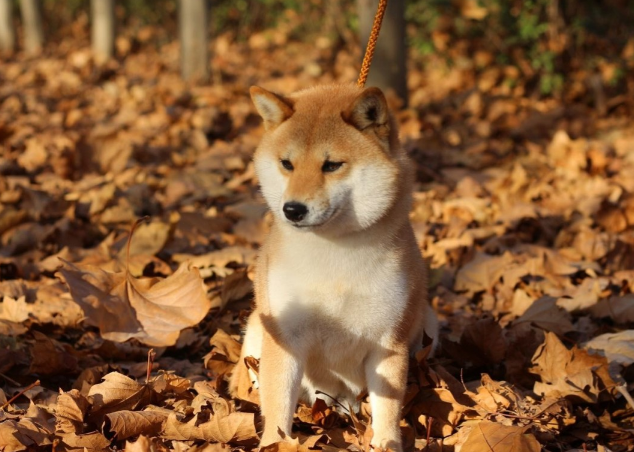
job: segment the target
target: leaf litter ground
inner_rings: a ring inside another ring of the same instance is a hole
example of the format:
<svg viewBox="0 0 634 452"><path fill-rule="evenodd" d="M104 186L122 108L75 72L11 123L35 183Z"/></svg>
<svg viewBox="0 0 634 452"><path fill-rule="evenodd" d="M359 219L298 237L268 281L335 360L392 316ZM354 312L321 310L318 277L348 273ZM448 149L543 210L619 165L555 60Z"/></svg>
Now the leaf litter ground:
<svg viewBox="0 0 634 452"><path fill-rule="evenodd" d="M341 50L324 38L311 45L293 42L282 32L267 32L240 44L226 34L214 40L214 84L191 87L178 79L176 43L157 49L131 35L119 39L120 62L96 67L81 38L69 39L40 58L8 58L0 67L0 361L0 450L100 451L115 448L137 451L255 449L260 426L256 388L242 388L238 401L227 397L226 380L240 354L239 334L252 300L251 268L268 223L250 159L262 132L246 93L252 83L285 93L320 83L355 80L359 50ZM410 107L397 110L403 142L416 162L418 178L411 217L421 249L432 265L432 301L444 324L440 352L429 360L424 352L412 360L401 427L407 449L434 451L634 451L634 335L634 258L634 129L631 125L632 103L618 96L605 117L593 110L591 92L560 100L539 100L527 95L528 85L513 67L479 67L463 56L463 64L451 67L429 56L424 70L410 70ZM299 405L295 419L297 439L265 450L366 449L371 437L369 406L364 401L356 414L324 394L313 407ZM129 232L137 218L151 217L137 228L126 255ZM258 362L248 362L255 375Z"/></svg>

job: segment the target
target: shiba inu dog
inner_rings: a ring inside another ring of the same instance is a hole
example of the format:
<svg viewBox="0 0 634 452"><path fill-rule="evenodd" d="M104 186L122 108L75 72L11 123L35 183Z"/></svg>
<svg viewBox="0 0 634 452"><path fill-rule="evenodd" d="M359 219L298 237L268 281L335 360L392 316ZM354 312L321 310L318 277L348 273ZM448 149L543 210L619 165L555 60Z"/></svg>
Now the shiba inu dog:
<svg viewBox="0 0 634 452"><path fill-rule="evenodd" d="M256 306L248 321L241 359L231 376L230 389L234 394L252 383L243 358L252 356L259 359L259 392L264 424L261 447L290 436L293 416L299 398L313 402L316 390L353 403L357 395L367 388L372 412L373 446L401 452L400 417L407 376L409 355L422 347L423 333L432 338L437 336L437 319L427 302L426 271L408 216L411 202L412 166L398 140L398 132L382 92L376 88L361 89L350 84L315 87L284 97L253 86L250 95L264 122L265 134L253 158L263 195L273 215L273 225L258 257L255 286Z"/></svg>

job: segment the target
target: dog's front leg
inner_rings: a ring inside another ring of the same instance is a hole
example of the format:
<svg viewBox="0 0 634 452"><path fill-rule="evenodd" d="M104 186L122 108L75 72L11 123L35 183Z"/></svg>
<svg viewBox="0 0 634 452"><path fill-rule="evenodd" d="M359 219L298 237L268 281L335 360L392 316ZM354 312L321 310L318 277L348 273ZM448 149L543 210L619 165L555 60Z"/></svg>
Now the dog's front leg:
<svg viewBox="0 0 634 452"><path fill-rule="evenodd" d="M396 452L402 452L402 446L401 435L399 426L403 399L405 391L408 367L408 351L406 346L395 346L397 347L383 348L371 352L366 362L365 370L372 414L372 420L373 438L371 442L373 448L390 449Z"/></svg>
<svg viewBox="0 0 634 452"><path fill-rule="evenodd" d="M298 399L303 371L303 363L292 349L282 342L280 338L272 337L266 330L264 334L259 376L260 388L261 411L264 418L264 429L260 444L261 447L281 440L284 436L289 437L291 433L293 416Z"/></svg>

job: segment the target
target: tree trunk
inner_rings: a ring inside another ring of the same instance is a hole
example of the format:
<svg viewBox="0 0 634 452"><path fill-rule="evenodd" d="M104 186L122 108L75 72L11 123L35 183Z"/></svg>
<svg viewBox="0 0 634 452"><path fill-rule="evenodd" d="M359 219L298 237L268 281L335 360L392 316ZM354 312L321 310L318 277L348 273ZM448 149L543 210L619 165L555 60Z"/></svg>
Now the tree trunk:
<svg viewBox="0 0 634 452"><path fill-rule="evenodd" d="M114 53L115 37L115 0L91 0L91 38L93 51L96 63L102 63L112 58Z"/></svg>
<svg viewBox="0 0 634 452"><path fill-rule="evenodd" d="M185 80L197 82L207 82L209 79L209 51L208 32L209 12L207 0L179 0L179 26L181 57L181 72L182 76Z"/></svg>
<svg viewBox="0 0 634 452"><path fill-rule="evenodd" d="M24 29L25 49L27 53L34 54L41 52L44 41L44 37L42 23L42 14L40 0L20 0L20 6Z"/></svg>
<svg viewBox="0 0 634 452"><path fill-rule="evenodd" d="M376 86L385 91L392 89L407 105L406 55L405 16L405 0L389 0L380 32L366 86ZM360 41L364 51L369 37L379 0L357 0L357 5L359 17Z"/></svg>
<svg viewBox="0 0 634 452"><path fill-rule="evenodd" d="M13 0L0 0L0 52L5 53L12 53L15 49L15 44L16 40L15 31L13 20Z"/></svg>

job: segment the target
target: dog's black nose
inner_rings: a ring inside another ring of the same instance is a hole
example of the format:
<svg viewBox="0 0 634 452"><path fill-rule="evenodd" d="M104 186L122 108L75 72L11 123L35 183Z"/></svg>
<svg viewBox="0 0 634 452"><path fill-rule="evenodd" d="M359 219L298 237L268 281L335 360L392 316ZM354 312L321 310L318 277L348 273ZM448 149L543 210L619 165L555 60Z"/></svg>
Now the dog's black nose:
<svg viewBox="0 0 634 452"><path fill-rule="evenodd" d="M301 203L297 202L286 202L283 207L283 211L287 219L293 222L299 222L305 217L308 212L307 206Z"/></svg>

